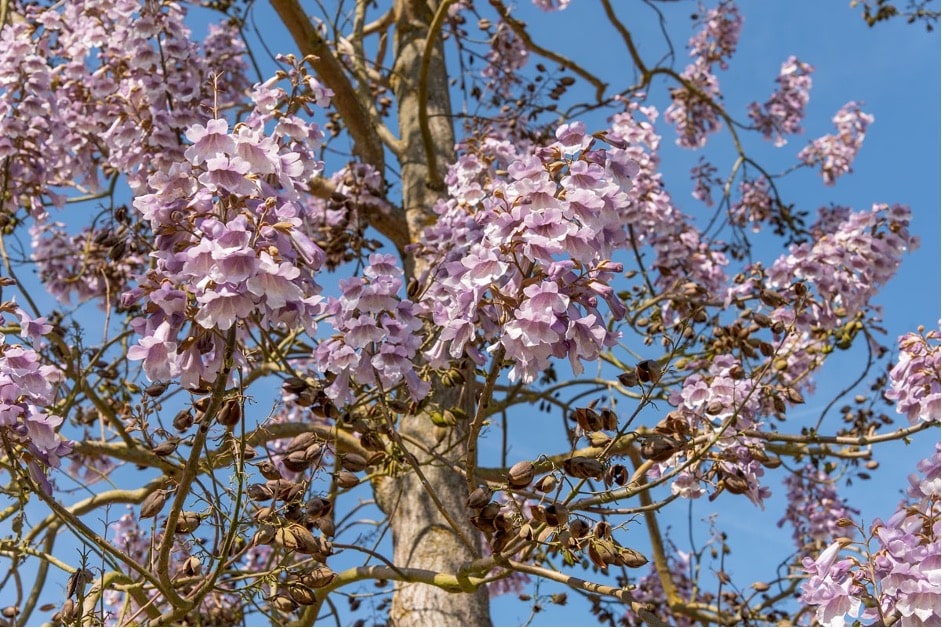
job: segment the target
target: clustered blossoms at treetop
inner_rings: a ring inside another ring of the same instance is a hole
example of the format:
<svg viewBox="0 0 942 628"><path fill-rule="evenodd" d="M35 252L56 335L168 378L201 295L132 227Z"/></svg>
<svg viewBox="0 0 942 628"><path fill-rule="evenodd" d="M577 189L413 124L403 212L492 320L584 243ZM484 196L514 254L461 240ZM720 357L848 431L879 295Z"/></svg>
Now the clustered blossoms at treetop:
<svg viewBox="0 0 942 628"><path fill-rule="evenodd" d="M846 487L868 486L887 443L927 453L940 423L940 331L886 326L878 297L917 246L925 208L887 202L793 201L792 173L801 170L837 199L875 118L852 100L833 116L836 133L802 141L812 115L812 62L784 53L769 64L767 86L729 104L722 89L744 80L736 60L751 10L726 0L696 6L683 29L660 3L598 3L599 32L626 52L593 67L537 25L580 24L593 12L568 0L413 2L98 0L63 2L2 0L0 8L0 535L2 625L231 625L258 624L492 625L490 597L512 593L529 616L565 606L601 625L940 624L940 448L917 464L901 503L855 503ZM740 530L765 510L784 541L753 584L742 582ZM855 370L846 390L826 369L836 358ZM684 174L680 183L667 161L679 154Z"/></svg>

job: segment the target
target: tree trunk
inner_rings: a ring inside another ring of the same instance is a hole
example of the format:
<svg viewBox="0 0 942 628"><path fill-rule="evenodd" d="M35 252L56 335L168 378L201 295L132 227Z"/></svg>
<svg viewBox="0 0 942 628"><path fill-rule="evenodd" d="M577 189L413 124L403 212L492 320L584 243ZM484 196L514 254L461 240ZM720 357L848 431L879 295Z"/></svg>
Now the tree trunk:
<svg viewBox="0 0 942 628"><path fill-rule="evenodd" d="M460 463L466 454L466 426L458 425L439 443L435 436L432 422L426 414L402 417L399 428L405 443L419 463L423 474L435 495L430 494L420 477L403 462L403 476L384 480L376 492L379 505L390 518L394 548L394 560L397 565L456 574L481 554L481 534L470 525L465 502L467 490L464 478L449 465ZM454 137L442 40L437 32L427 68L427 133L423 140L419 98L422 59L436 3L419 0L396 0L396 60L393 77L398 106L400 137L404 145L401 163L402 198L410 236L413 242L434 217L432 207L442 192L441 182L447 165L454 160ZM485 587L473 592L450 592L426 584L398 583L390 612L390 623L401 626L490 626L489 599ZM444 409L458 404L460 393L440 387L432 392L433 401ZM408 275L417 276L424 270L420 264L408 258L404 264ZM458 532L442 513L440 508L446 509ZM436 451L442 458L436 459L423 451ZM410 442L422 443L413 447Z"/></svg>

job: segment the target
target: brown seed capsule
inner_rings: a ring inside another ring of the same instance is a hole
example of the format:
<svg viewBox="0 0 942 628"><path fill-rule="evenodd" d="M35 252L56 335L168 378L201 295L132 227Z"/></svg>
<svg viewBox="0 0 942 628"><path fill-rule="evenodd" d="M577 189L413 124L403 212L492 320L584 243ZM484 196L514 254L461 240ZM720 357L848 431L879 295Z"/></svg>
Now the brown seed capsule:
<svg viewBox="0 0 942 628"><path fill-rule="evenodd" d="M614 543L610 540L590 539L588 547L588 555L593 564L601 569L606 570L609 565L617 561L617 556Z"/></svg>
<svg viewBox="0 0 942 628"><path fill-rule="evenodd" d="M181 514L175 526L175 533L180 534L184 534L192 532L200 525L201 519L200 515L198 513L190 511L184 511Z"/></svg>
<svg viewBox="0 0 942 628"><path fill-rule="evenodd" d="M641 382L656 384L660 379L662 374L659 364L653 360L645 360L636 365L636 371L638 378Z"/></svg>
<svg viewBox="0 0 942 628"><path fill-rule="evenodd" d="M550 474L543 477L537 481L534 487L537 491L547 493L555 490L558 484L558 480L555 475Z"/></svg>
<svg viewBox="0 0 942 628"><path fill-rule="evenodd" d="M637 373L633 371L621 373L618 377L619 382L624 386L630 388L638 385L639 381Z"/></svg>
<svg viewBox="0 0 942 628"><path fill-rule="evenodd" d="M299 605L306 606L314 604L317 600L313 591L304 585L297 582L288 584L287 588L287 592L290 598Z"/></svg>
<svg viewBox="0 0 942 628"><path fill-rule="evenodd" d="M343 469L352 472L359 472L365 470L369 465L368 461L361 455L354 453L348 453L340 455L340 464Z"/></svg>
<svg viewBox="0 0 942 628"><path fill-rule="evenodd" d="M166 391L169 386L169 382L155 382L150 385L144 389L145 394L151 397L157 397L161 395Z"/></svg>
<svg viewBox="0 0 942 628"><path fill-rule="evenodd" d="M630 477L627 467L621 464L614 464L606 471L605 478L606 484L609 485L624 486L629 481Z"/></svg>
<svg viewBox="0 0 942 628"><path fill-rule="evenodd" d="M273 462L269 460L265 460L257 464L259 471L264 478L268 480L277 480L281 478L281 474Z"/></svg>
<svg viewBox="0 0 942 628"><path fill-rule="evenodd" d="M303 451L312 445L320 442L319 436L312 432L304 432L292 438L287 447L287 451L291 452L294 451Z"/></svg>
<svg viewBox="0 0 942 628"><path fill-rule="evenodd" d="M618 547L618 564L630 568L637 568L641 567L649 562L647 558L642 554L634 549L622 547Z"/></svg>
<svg viewBox="0 0 942 628"><path fill-rule="evenodd" d="M325 566L320 566L307 573L302 574L300 578L301 583L313 589L321 588L329 585L336 578L336 574L329 568Z"/></svg>
<svg viewBox="0 0 942 628"><path fill-rule="evenodd" d="M168 498L168 492L164 490L157 490L147 495L141 504L140 517L142 519L153 517L160 513Z"/></svg>
<svg viewBox="0 0 942 628"><path fill-rule="evenodd" d="M644 458L657 462L662 462L668 459L682 448L683 444L679 441L671 437L660 434L652 434L647 436L641 446L641 454Z"/></svg>
<svg viewBox="0 0 942 628"><path fill-rule="evenodd" d="M562 504L555 503L549 505L544 508L544 517L548 525L556 527L564 525L568 522L569 512L568 508Z"/></svg>
<svg viewBox="0 0 942 628"><path fill-rule="evenodd" d="M199 575L201 572L201 562L199 558L191 555L183 563L178 573L185 577L191 577Z"/></svg>
<svg viewBox="0 0 942 628"><path fill-rule="evenodd" d="M331 511L332 505L330 500L320 497L313 497L306 502L305 507L305 513L314 518L325 516Z"/></svg>
<svg viewBox="0 0 942 628"><path fill-rule="evenodd" d="M239 424L242 418L242 410L241 405L237 399L228 399L222 406L216 417L218 423L226 427L233 427Z"/></svg>
<svg viewBox="0 0 942 628"><path fill-rule="evenodd" d="M570 476L582 479L586 479L590 478L601 479L604 472L604 466L599 460L586 456L574 456L563 462L563 469Z"/></svg>
<svg viewBox="0 0 942 628"><path fill-rule="evenodd" d="M282 389L287 393L296 395L307 389L311 388L310 384L304 379L296 377L289 377L282 385Z"/></svg>
<svg viewBox="0 0 942 628"><path fill-rule="evenodd" d="M573 538L580 539L585 537L589 534L590 528L587 522L582 519L575 518L569 524L569 532Z"/></svg>
<svg viewBox="0 0 942 628"><path fill-rule="evenodd" d="M305 455L305 451L301 450L302 451L293 451L284 457L282 461L286 469L293 472L303 472L310 466L310 462Z"/></svg>
<svg viewBox="0 0 942 628"><path fill-rule="evenodd" d="M316 442L304 450L305 459L312 464L318 462L323 456L324 445Z"/></svg>
<svg viewBox="0 0 942 628"><path fill-rule="evenodd" d="M602 418L594 409L586 407L575 409L573 417L583 431L590 432L601 430L603 426Z"/></svg>
<svg viewBox="0 0 942 628"><path fill-rule="evenodd" d="M507 477L508 485L512 488L521 489L526 487L531 483L534 478L535 472L532 462L528 461L520 461L512 466L507 473Z"/></svg>
<svg viewBox="0 0 942 628"><path fill-rule="evenodd" d="M274 498L275 494L271 487L266 484L253 484L246 487L246 494L251 501L268 501Z"/></svg>
<svg viewBox="0 0 942 628"><path fill-rule="evenodd" d="M192 412L188 410L182 410L173 418L173 427L179 432L184 432L193 426L194 418Z"/></svg>
<svg viewBox="0 0 942 628"><path fill-rule="evenodd" d="M770 590L770 585L764 582L758 581L750 585L754 590L758 592L764 592Z"/></svg>
<svg viewBox="0 0 942 628"><path fill-rule="evenodd" d="M161 457L165 457L170 455L175 452L180 441L175 438L170 438L160 443L153 448L153 453Z"/></svg>
<svg viewBox="0 0 942 628"><path fill-rule="evenodd" d="M345 489L353 488L359 484L359 478L354 473L347 471L340 471L334 476L338 487Z"/></svg>
<svg viewBox="0 0 942 628"><path fill-rule="evenodd" d="M612 533L612 525L605 521L600 521L595 524L593 530L593 534L596 538L603 539L610 538Z"/></svg>
<svg viewBox="0 0 942 628"><path fill-rule="evenodd" d="M763 289L759 295L760 300L766 305L770 307L778 307L786 303L786 300L776 291L769 289Z"/></svg>
<svg viewBox="0 0 942 628"><path fill-rule="evenodd" d="M286 594L280 593L274 596L269 600L273 608L282 613L291 613L298 609L298 604L290 597Z"/></svg>
<svg viewBox="0 0 942 628"><path fill-rule="evenodd" d="M604 432L598 431L589 434L588 439L591 446L601 448L606 446L612 441L612 437Z"/></svg>
<svg viewBox="0 0 942 628"><path fill-rule="evenodd" d="M737 494L745 494L749 489L749 485L745 478L734 474L729 474L722 479L725 487L730 493Z"/></svg>
<svg viewBox="0 0 942 628"><path fill-rule="evenodd" d="M483 508L488 504L493 493L493 491L487 487L480 486L471 491L466 500L466 506L471 509L475 510Z"/></svg>

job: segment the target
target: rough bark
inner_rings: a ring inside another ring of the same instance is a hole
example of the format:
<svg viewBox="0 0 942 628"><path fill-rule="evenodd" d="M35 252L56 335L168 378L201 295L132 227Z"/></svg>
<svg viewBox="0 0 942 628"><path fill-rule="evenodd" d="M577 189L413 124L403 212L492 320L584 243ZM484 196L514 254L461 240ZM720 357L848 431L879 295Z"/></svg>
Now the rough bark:
<svg viewBox="0 0 942 628"><path fill-rule="evenodd" d="M390 518L394 545L394 561L397 565L457 573L480 555L480 534L470 525L465 504L467 490L463 476L455 471L449 463L460 463L466 451L466 426L457 425L443 441L437 442L431 420L424 414L402 417L399 426L404 442L419 463L426 482L404 463L405 474L377 485L377 501ZM396 4L396 64L393 72L403 153L400 160L403 202L409 233L414 240L433 218L432 207L442 191L440 184L446 166L454 160L454 135L441 37L436 33L434 46L426 56L427 102L419 103L423 55L437 3L427 3L421 0L398 0ZM397 586L389 618L393 625L481 626L491 624L487 591L483 588L472 592L451 592L427 585L402 583ZM461 391L441 389L433 392L434 402L445 408L457 405ZM419 274L424 268L406 259L407 274ZM423 104L426 108L428 122L424 139L420 111ZM436 171L430 171L428 150L433 151ZM441 508L449 512L449 517L442 516ZM427 454L433 450L440 458Z"/></svg>

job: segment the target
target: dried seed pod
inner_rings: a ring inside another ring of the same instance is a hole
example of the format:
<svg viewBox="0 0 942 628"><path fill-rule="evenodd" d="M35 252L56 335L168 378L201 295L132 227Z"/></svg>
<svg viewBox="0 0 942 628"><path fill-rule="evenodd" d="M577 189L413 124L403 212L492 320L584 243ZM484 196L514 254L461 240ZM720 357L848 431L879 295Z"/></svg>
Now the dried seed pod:
<svg viewBox="0 0 942 628"><path fill-rule="evenodd" d="M477 515L469 518L470 523L477 529L482 532L489 535L494 533L496 529L492 519L485 518L479 515Z"/></svg>
<svg viewBox="0 0 942 628"><path fill-rule="evenodd" d="M276 538L276 531L275 527L267 523L262 523L254 535L251 542L252 546L262 546L271 544Z"/></svg>
<svg viewBox="0 0 942 628"><path fill-rule="evenodd" d="M282 593L278 593L271 598L269 600L273 608L282 613L291 613L298 609L298 604L290 597L286 594Z"/></svg>
<svg viewBox="0 0 942 628"><path fill-rule="evenodd" d="M639 380L644 383L649 383L656 384L660 379L662 374L660 366L656 360L644 360L636 365L636 373Z"/></svg>
<svg viewBox="0 0 942 628"><path fill-rule="evenodd" d="M313 589L321 588L330 585L337 576L329 567L321 566L301 575L299 579L302 584Z"/></svg>
<svg viewBox="0 0 942 628"><path fill-rule="evenodd" d="M662 462L668 459L683 447L683 443L671 437L660 434L651 434L646 436L641 446L641 454L644 458L657 462Z"/></svg>
<svg viewBox="0 0 942 628"><path fill-rule="evenodd" d="M723 403L717 400L712 402L706 407L705 412L711 415L717 415L723 412L725 407Z"/></svg>
<svg viewBox="0 0 942 628"><path fill-rule="evenodd" d="M369 465L368 461L361 455L354 453L348 453L340 455L340 464L343 469L352 472L359 472L365 470Z"/></svg>
<svg viewBox="0 0 942 628"><path fill-rule="evenodd" d="M353 488L359 484L359 478L354 473L347 471L341 471L334 475L337 484L340 488L347 489Z"/></svg>
<svg viewBox="0 0 942 628"><path fill-rule="evenodd" d="M601 431L597 431L589 434L588 439L591 446L601 448L606 446L612 441L612 437Z"/></svg>
<svg viewBox="0 0 942 628"><path fill-rule="evenodd" d="M306 586L298 582L294 582L287 585L287 592L290 598L299 605L306 606L316 603L316 597L313 591Z"/></svg>
<svg viewBox="0 0 942 628"><path fill-rule="evenodd" d="M55 623L65 625L73 622L76 614L76 604L74 600L69 598L64 601L62 608L58 612L54 614L52 618Z"/></svg>
<svg viewBox="0 0 942 628"><path fill-rule="evenodd" d="M264 460L258 464L259 471L264 478L268 480L277 480L281 478L281 474L274 463L269 460Z"/></svg>
<svg viewBox="0 0 942 628"><path fill-rule="evenodd" d="M615 464L607 469L605 475L605 481L607 485L612 485L623 486L630 480L630 474L627 467L621 464Z"/></svg>
<svg viewBox="0 0 942 628"><path fill-rule="evenodd" d="M281 460L287 470L298 473L305 471L310 466L310 462L307 458L304 450L292 451Z"/></svg>
<svg viewBox="0 0 942 628"><path fill-rule="evenodd" d="M764 592L770 590L770 585L764 582L758 581L751 585L751 588L758 592Z"/></svg>
<svg viewBox="0 0 942 628"><path fill-rule="evenodd" d="M582 519L575 518L569 524L569 530L570 534L573 538L580 539L585 537L589 534L590 528L587 522Z"/></svg>
<svg viewBox="0 0 942 628"><path fill-rule="evenodd" d="M174 418L172 423L174 428L179 432L184 432L193 426L194 420L193 413L189 410L180 410Z"/></svg>
<svg viewBox="0 0 942 628"><path fill-rule="evenodd" d="M305 507L305 513L314 518L325 516L331 511L332 505L331 501L322 497L313 497L306 502Z"/></svg>
<svg viewBox="0 0 942 628"><path fill-rule="evenodd" d="M325 516L313 520L313 525L323 533L326 537L334 537L336 533L336 529L334 521L331 517Z"/></svg>
<svg viewBox="0 0 942 628"><path fill-rule="evenodd" d="M563 526L568 522L569 512L568 508L564 504L555 503L549 505L544 508L544 516L548 525L555 527Z"/></svg>
<svg viewBox="0 0 942 628"><path fill-rule="evenodd" d="M197 411L203 413L207 410L210 404L211 400L211 396L206 396L193 401L192 407Z"/></svg>
<svg viewBox="0 0 942 628"><path fill-rule="evenodd" d="M371 430L364 433L360 436L360 443L363 448L370 451L385 451L385 444L379 434L375 431Z"/></svg>
<svg viewBox="0 0 942 628"><path fill-rule="evenodd" d="M470 492L466 501L466 506L471 509L475 510L483 508L487 505L491 498L493 492L490 488L483 486L479 486Z"/></svg>
<svg viewBox="0 0 942 628"><path fill-rule="evenodd" d="M593 529L593 535L597 538L602 539L611 538L612 530L612 526L606 521L603 520L596 523Z"/></svg>
<svg viewBox="0 0 942 628"><path fill-rule="evenodd" d="M613 431L618 430L618 418L616 413L609 408L603 408L600 412L602 423L602 430Z"/></svg>
<svg viewBox="0 0 942 628"><path fill-rule="evenodd" d="M603 427L602 417L593 409L589 407L576 408L572 416L579 426L583 431L590 432L601 430Z"/></svg>
<svg viewBox="0 0 942 628"><path fill-rule="evenodd" d="M588 546L588 555L593 564L601 569L606 570L609 565L614 563L618 560L615 545L611 540L603 539L590 539Z"/></svg>
<svg viewBox="0 0 942 628"><path fill-rule="evenodd" d="M547 493L555 490L558 484L558 480L555 475L549 474L537 481L534 487L537 491Z"/></svg>
<svg viewBox="0 0 942 628"><path fill-rule="evenodd" d="M528 461L520 461L512 466L507 473L507 477L508 485L512 488L521 489L527 487L533 480L535 472L532 462Z"/></svg>
<svg viewBox="0 0 942 628"><path fill-rule="evenodd" d="M493 523L494 528L499 531L509 532L515 528L513 516L507 513L500 513L494 518Z"/></svg>
<svg viewBox="0 0 942 628"><path fill-rule="evenodd" d="M767 306L775 308L785 304L786 300L776 291L769 289L763 289L759 295L760 300Z"/></svg>
<svg viewBox="0 0 942 628"><path fill-rule="evenodd" d="M586 479L590 478L601 479L604 472L604 467L599 460L586 456L574 456L563 462L563 470L570 476L582 479Z"/></svg>
<svg viewBox="0 0 942 628"><path fill-rule="evenodd" d="M728 474L723 479L723 483L725 487L730 493L737 494L745 494L749 489L749 484L745 478L736 474Z"/></svg>
<svg viewBox="0 0 942 628"><path fill-rule="evenodd" d="M11 619L15 617L19 612L19 607L14 605L10 605L3 608L2 612L2 616L6 618Z"/></svg>
<svg viewBox="0 0 942 628"><path fill-rule="evenodd" d="M184 577L191 577L199 575L201 572L201 562L199 558L191 555L183 562L177 574Z"/></svg>
<svg viewBox="0 0 942 628"><path fill-rule="evenodd" d="M158 397L164 393L169 386L169 382L155 382L147 386L144 390L145 394L150 397Z"/></svg>
<svg viewBox="0 0 942 628"><path fill-rule="evenodd" d="M157 490L147 495L141 504L140 517L142 519L153 517L160 513L168 498L169 492L164 490Z"/></svg>
<svg viewBox="0 0 942 628"><path fill-rule="evenodd" d="M492 520L498 515L501 509L501 505L497 502L489 502L485 507L481 509L480 516L485 519Z"/></svg>
<svg viewBox="0 0 942 628"><path fill-rule="evenodd" d="M618 375L618 379L621 384L626 387L630 388L638 385L639 381L637 373L633 371L628 371L622 373Z"/></svg>
<svg viewBox="0 0 942 628"><path fill-rule="evenodd" d="M271 487L266 484L253 484L246 487L246 494L251 501L268 501L274 498L275 494Z"/></svg>
<svg viewBox="0 0 942 628"><path fill-rule="evenodd" d="M617 564L631 568L638 568L643 566L649 562L647 558L642 554L634 549L622 547L617 547Z"/></svg>
<svg viewBox="0 0 942 628"><path fill-rule="evenodd" d="M192 532L200 525L201 517L198 513L190 511L183 511L175 525L175 533L180 534L184 534Z"/></svg>
<svg viewBox="0 0 942 628"><path fill-rule="evenodd" d="M288 393L297 395L306 390L311 388L311 385L304 379L297 377L290 377L283 382L282 387L283 390Z"/></svg>
<svg viewBox="0 0 942 628"><path fill-rule="evenodd" d="M319 461L323 456L324 446L320 443L315 443L304 450L304 456L306 460L312 464Z"/></svg>
<svg viewBox="0 0 942 628"><path fill-rule="evenodd" d="M242 409L241 404L238 399L228 399L222 406L219 411L216 418L218 423L226 427L233 427L239 424L242 419Z"/></svg>
<svg viewBox="0 0 942 628"><path fill-rule="evenodd" d="M287 447L287 451L291 452L296 451L303 451L314 444L320 442L319 437L313 432L304 432L292 438Z"/></svg>

